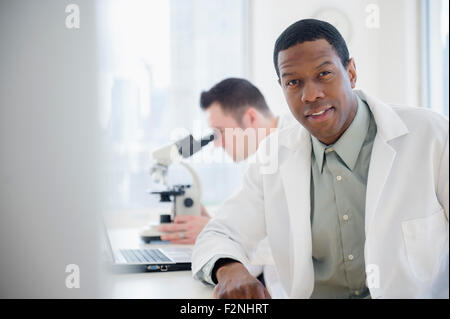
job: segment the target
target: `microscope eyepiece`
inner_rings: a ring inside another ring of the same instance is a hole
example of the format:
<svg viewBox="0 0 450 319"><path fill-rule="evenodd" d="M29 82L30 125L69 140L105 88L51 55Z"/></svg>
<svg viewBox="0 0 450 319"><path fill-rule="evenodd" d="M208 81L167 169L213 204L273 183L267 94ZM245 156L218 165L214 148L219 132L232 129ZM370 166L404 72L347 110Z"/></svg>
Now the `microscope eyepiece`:
<svg viewBox="0 0 450 319"><path fill-rule="evenodd" d="M203 137L200 141L201 145L201 147L203 147L210 143L211 142L216 138L216 135L213 133L212 133L208 135Z"/></svg>
<svg viewBox="0 0 450 319"><path fill-rule="evenodd" d="M180 140L175 143L178 149L179 154L184 158L187 158L191 156L199 151L205 146L215 139L215 134L212 133L208 135L201 138L200 141L194 139L194 138L191 134Z"/></svg>

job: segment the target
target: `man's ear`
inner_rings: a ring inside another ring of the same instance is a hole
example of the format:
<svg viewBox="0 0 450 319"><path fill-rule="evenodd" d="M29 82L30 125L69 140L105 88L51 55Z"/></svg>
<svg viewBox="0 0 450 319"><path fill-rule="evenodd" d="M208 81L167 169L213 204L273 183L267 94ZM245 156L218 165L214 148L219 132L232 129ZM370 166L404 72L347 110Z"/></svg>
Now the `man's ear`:
<svg viewBox="0 0 450 319"><path fill-rule="evenodd" d="M352 58L348 61L347 66L347 72L350 82L352 89L355 88L356 84L357 76L356 72L356 68L355 63L353 58Z"/></svg>
<svg viewBox="0 0 450 319"><path fill-rule="evenodd" d="M257 124L258 115L259 115L258 111L254 108L252 107L248 107L245 111L242 117L241 121L244 127L244 128L253 127Z"/></svg>

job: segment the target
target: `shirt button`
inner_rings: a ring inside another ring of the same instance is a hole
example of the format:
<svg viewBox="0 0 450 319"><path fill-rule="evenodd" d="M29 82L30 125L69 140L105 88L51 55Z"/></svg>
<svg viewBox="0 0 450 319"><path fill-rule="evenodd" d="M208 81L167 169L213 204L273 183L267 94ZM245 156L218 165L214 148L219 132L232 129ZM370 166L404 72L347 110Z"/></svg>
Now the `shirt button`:
<svg viewBox="0 0 450 319"><path fill-rule="evenodd" d="M342 217L344 221L346 221L350 218L349 217L346 213L345 215L342 216L344 217Z"/></svg>
<svg viewBox="0 0 450 319"><path fill-rule="evenodd" d="M355 257L351 254L349 255L348 256L348 260L352 261L354 258Z"/></svg>
<svg viewBox="0 0 450 319"><path fill-rule="evenodd" d="M339 175L337 176L336 177L337 181L341 181L342 177Z"/></svg>

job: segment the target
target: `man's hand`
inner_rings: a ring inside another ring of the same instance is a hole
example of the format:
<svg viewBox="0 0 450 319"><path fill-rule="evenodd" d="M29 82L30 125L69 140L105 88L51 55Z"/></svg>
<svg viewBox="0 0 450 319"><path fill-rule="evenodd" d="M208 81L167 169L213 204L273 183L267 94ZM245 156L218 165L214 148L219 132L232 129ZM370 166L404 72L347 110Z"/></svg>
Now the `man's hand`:
<svg viewBox="0 0 450 319"><path fill-rule="evenodd" d="M242 264L238 262L232 262L218 268L216 272L216 276L218 283L214 290L214 297L222 299L270 299L271 297L269 293L262 283L250 274Z"/></svg>
<svg viewBox="0 0 450 319"><path fill-rule="evenodd" d="M194 244L198 235L210 220L210 216L177 215L174 220L174 223L168 224L164 224L158 227L158 231L167 233L161 236L161 240L169 240L173 244Z"/></svg>

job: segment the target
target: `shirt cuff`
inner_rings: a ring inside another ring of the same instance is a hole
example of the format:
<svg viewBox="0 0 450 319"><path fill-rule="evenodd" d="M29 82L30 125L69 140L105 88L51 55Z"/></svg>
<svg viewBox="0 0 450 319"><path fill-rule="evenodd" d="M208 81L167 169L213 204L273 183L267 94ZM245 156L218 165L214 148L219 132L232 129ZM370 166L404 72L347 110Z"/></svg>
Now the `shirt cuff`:
<svg viewBox="0 0 450 319"><path fill-rule="evenodd" d="M212 272L214 267L216 263L219 259L231 259L236 260L238 263L239 261L235 259L235 257L227 255L216 255L207 262L200 270L195 276L195 278L200 280L205 283L213 285L217 285L216 284L212 279Z"/></svg>

